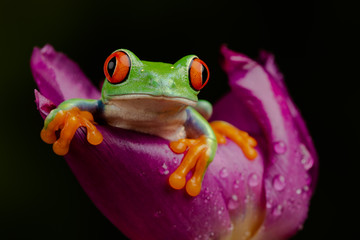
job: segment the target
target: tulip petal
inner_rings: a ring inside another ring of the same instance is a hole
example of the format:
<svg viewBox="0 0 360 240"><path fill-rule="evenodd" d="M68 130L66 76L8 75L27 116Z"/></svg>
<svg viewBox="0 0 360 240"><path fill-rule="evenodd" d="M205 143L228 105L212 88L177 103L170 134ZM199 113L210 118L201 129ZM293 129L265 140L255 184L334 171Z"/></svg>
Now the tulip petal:
<svg viewBox="0 0 360 240"><path fill-rule="evenodd" d="M314 180L317 172L316 158L310 138L300 114L294 115L290 108L292 103L281 81L275 65L265 59L265 67L240 54L231 51L223 46L222 51L225 57L224 68L229 75L232 92L226 96L215 106L213 119L226 120L243 130L248 131L258 142L258 157L252 161L248 160L237 145L229 140L223 145L219 145L217 153L204 178L202 192L195 198L189 196L182 190L175 190L169 187L168 178L180 163L184 154L174 154L169 148L168 141L158 137L103 125L97 126L104 138L104 142L97 146L90 145L86 140L85 130L81 128L76 133L65 158L82 187L98 208L112 223L131 239L243 239L281 239L292 235L305 219L309 200L314 187ZM42 50L34 49L31 65L33 73L41 93L35 91L37 106L43 118L58 104L65 99L74 97L81 98L98 98L100 95L80 70L77 65L60 53L55 52L51 46L47 45ZM71 87L74 80L76 87ZM60 62L52 59L63 59ZM313 179L311 186L309 179Z"/></svg>
<svg viewBox="0 0 360 240"><path fill-rule="evenodd" d="M35 47L33 51L30 64L31 64L31 69L35 80L41 93L47 98L57 105L63 101L68 99L75 98L100 99L100 94L99 90L95 88L80 69L79 66L65 55L61 53L56 52L52 46L48 44L41 49Z"/></svg>
<svg viewBox="0 0 360 240"><path fill-rule="evenodd" d="M266 198L266 214L263 225L252 239L286 239L294 234L302 225L307 216L309 202L315 186L317 174L317 157L310 136L298 111L294 106L288 94L281 75L276 68L271 55L263 56L264 66L239 53L233 52L223 45L222 50L224 57L223 68L228 74L232 90L230 94L220 101L214 108L215 118L225 119L234 124L245 119L240 113L245 114L247 119L255 119L262 131L267 149L263 149L266 156L264 175L264 190ZM243 102L252 115L251 117L242 107L238 113L227 111L223 108L234 108L233 102ZM258 132L256 128L249 123L242 126L247 126L247 130Z"/></svg>

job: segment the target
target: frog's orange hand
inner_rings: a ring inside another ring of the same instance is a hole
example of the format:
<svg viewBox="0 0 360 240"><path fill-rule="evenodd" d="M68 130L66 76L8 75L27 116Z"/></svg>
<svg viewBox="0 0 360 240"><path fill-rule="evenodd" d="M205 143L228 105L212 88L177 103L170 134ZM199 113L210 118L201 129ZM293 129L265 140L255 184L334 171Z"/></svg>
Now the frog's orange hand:
<svg viewBox="0 0 360 240"><path fill-rule="evenodd" d="M211 150L212 140L208 138L204 135L196 139L182 139L170 143L170 148L176 153L182 153L188 150L184 158L179 166L171 175L169 181L170 185L175 189L182 189L186 185L186 189L187 193L191 196L197 196L201 190L202 180L211 157ZM186 184L186 177L190 170L194 168L195 166L195 170L190 180Z"/></svg>
<svg viewBox="0 0 360 240"><path fill-rule="evenodd" d="M226 137L227 137L236 143L242 150L244 154L249 160L254 160L257 156L257 152L254 148L257 144L256 140L250 136L249 135L248 133L240 130L228 123L223 121L214 121L210 123L210 124L216 136L217 140L219 144L223 144L226 143Z"/></svg>
<svg viewBox="0 0 360 240"><path fill-rule="evenodd" d="M80 127L86 127L87 131L87 139L89 143L93 145L97 145L101 143L103 139L102 135L97 129L94 125L94 121L93 117L91 113L87 111L80 111L80 109L76 107L69 110L61 110L56 113L55 118L44 127L41 132L41 139L45 142L49 144L53 144L53 149L56 154L61 155L66 155L69 149L70 143L76 131ZM56 139L56 131L60 129L61 130L59 139Z"/></svg>

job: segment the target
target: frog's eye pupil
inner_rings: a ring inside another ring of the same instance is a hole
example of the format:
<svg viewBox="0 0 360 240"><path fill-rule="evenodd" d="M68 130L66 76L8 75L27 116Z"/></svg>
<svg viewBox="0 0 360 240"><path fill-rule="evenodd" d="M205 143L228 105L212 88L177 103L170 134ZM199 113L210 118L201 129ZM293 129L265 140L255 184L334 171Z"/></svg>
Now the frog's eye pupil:
<svg viewBox="0 0 360 240"><path fill-rule="evenodd" d="M110 76L114 76L113 75L115 69L116 63L116 57L113 57L109 62L107 68L108 72Z"/></svg>
<svg viewBox="0 0 360 240"><path fill-rule="evenodd" d="M104 72L106 77L109 82L113 84L117 84L125 81L128 77L130 70L131 65L130 58L126 52L120 50L113 53L106 59L104 66Z"/></svg>
<svg viewBox="0 0 360 240"><path fill-rule="evenodd" d="M197 91L201 90L207 83L209 79L209 70L206 64L201 60L197 58L194 58L190 64L189 75L190 84L193 89Z"/></svg>
<svg viewBox="0 0 360 240"><path fill-rule="evenodd" d="M208 78L208 72L204 66L202 66L202 85L204 84L204 80L205 82Z"/></svg>

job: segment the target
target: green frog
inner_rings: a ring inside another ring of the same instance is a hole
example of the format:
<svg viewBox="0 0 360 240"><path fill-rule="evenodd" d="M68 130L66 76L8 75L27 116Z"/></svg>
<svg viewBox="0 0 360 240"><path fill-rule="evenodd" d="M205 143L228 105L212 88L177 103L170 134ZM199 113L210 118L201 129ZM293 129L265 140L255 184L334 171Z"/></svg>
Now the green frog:
<svg viewBox="0 0 360 240"><path fill-rule="evenodd" d="M71 140L79 127L85 127L87 131L87 139L90 144L96 145L101 144L103 138L95 123L94 119L101 119L111 126L127 129L158 136L169 140L169 146L173 152L179 154L184 153L184 157L178 168L169 176L169 183L172 188L177 189L186 188L186 192L191 196L197 196L201 190L201 184L207 168L214 158L218 144L224 144L228 138L235 142L242 149L245 156L250 160L256 158L257 153L254 148L257 144L255 139L228 123L221 121L207 122L212 113L212 106L208 101L198 100L197 96L202 88L207 84L210 75L207 65L195 55L189 55L182 58L173 64L158 62L142 61L131 51L124 49L115 50L106 60L104 66L105 79L102 89L101 99L70 99L63 102L55 109L51 111L45 120L44 127L41 132L41 137L46 143L53 144L53 151L60 156L68 153ZM187 181L186 176L194 168L191 178ZM59 138L55 133L60 130Z"/></svg>

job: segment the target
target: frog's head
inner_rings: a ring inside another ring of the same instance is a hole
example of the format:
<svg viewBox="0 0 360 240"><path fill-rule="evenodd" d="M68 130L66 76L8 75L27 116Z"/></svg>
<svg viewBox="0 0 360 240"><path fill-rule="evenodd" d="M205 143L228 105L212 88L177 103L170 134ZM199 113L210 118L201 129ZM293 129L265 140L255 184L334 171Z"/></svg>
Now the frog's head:
<svg viewBox="0 0 360 240"><path fill-rule="evenodd" d="M106 78L102 90L102 99L105 103L112 100L139 98L160 98L166 101L174 101L186 105L195 106L198 99L197 96L199 92L206 84L209 78L209 72L208 68L204 62L194 55L189 55L182 58L174 64L156 62L142 61L134 54L130 51L125 49L119 49L112 53L106 60L104 66L104 71Z"/></svg>

